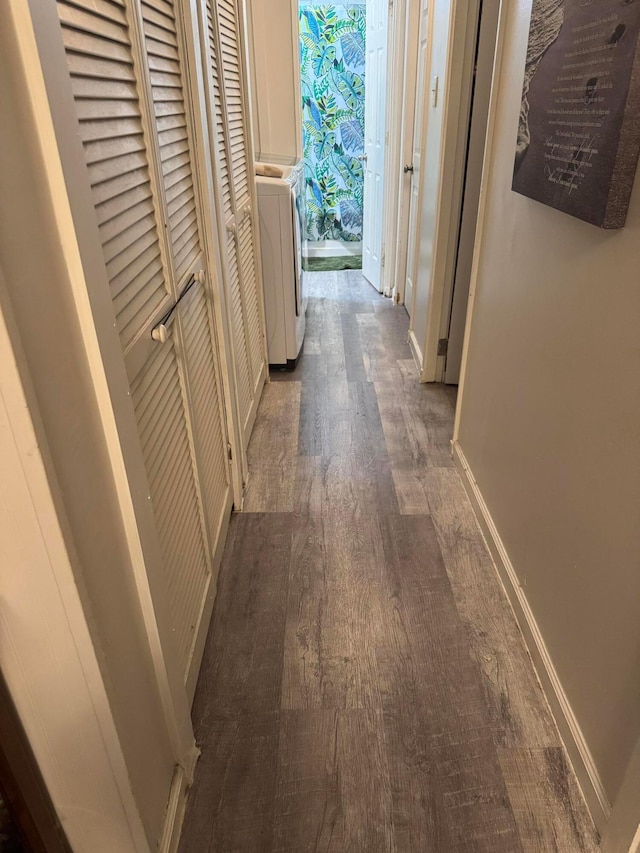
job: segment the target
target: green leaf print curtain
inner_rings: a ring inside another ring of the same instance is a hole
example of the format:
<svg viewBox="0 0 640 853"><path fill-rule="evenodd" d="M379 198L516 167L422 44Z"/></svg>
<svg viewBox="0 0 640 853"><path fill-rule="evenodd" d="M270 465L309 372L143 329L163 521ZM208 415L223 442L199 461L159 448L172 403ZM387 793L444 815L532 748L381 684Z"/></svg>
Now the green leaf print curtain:
<svg viewBox="0 0 640 853"><path fill-rule="evenodd" d="M366 4L328 5L302 0L300 7L300 34L304 156L307 193L307 238L312 241L329 240L360 241L362 237L364 173L360 157L364 152L364 90L366 15Z"/></svg>

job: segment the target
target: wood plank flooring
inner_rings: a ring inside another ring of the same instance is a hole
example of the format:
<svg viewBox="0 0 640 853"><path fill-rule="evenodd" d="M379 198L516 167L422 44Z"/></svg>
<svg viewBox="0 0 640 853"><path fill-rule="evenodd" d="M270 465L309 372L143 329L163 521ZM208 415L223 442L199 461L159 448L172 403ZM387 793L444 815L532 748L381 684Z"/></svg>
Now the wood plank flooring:
<svg viewBox="0 0 640 853"><path fill-rule="evenodd" d="M261 404L249 452L250 476L244 512L233 517L192 715L201 754L188 804L180 850L186 853L594 853L598 839L449 451L456 389L420 385L407 342L407 314L378 295L356 271L308 274L311 291L305 352L295 372L273 374Z"/></svg>

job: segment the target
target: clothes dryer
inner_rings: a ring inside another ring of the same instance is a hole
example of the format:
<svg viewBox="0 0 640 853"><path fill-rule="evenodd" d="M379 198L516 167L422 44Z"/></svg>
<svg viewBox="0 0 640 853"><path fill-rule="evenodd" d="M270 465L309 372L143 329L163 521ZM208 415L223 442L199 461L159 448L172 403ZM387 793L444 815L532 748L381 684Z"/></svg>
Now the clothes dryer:
<svg viewBox="0 0 640 853"><path fill-rule="evenodd" d="M306 227L304 171L302 161L292 166L277 166L283 177L256 176L268 352L270 367L295 368L301 351L305 330L306 297L302 259Z"/></svg>

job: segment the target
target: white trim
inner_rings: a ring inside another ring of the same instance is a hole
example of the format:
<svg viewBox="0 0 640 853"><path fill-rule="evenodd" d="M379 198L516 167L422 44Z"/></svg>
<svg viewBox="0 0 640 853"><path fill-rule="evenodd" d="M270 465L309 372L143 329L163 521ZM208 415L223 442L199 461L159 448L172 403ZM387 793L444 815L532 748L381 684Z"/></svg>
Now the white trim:
<svg viewBox="0 0 640 853"><path fill-rule="evenodd" d="M570 759L597 828L602 833L611 814L612 808L597 770L596 765L578 721L573 711L532 610L490 512L459 443L455 441L453 445L454 460L461 474L463 483L474 507L476 514L528 648Z"/></svg>
<svg viewBox="0 0 640 853"><path fill-rule="evenodd" d="M296 139L296 157L299 161L304 157L303 142L303 135L302 130L303 122L301 74L300 59L300 31L299 8L301 4L300 0L292 0L291 4L292 18L292 29L293 37L292 42L293 58L292 63L294 71L294 83L295 93L294 100L296 112L296 118L295 123L297 132Z"/></svg>
<svg viewBox="0 0 640 853"><path fill-rule="evenodd" d="M403 172L403 166L412 162L415 124L419 37L420 3L413 2L408 4L401 3L394 31L393 53L388 62L401 72L399 90L391 94L392 99L398 98L400 106L400 117L396 126L390 128L390 163L397 163L395 209L387 225L386 264L388 279L385 288L391 287L394 300L397 304L406 304L405 294L409 243L409 231L411 200L412 174ZM392 100L392 111L396 103Z"/></svg>
<svg viewBox="0 0 640 853"><path fill-rule="evenodd" d="M324 241L307 241L305 255L310 258L347 257L362 255L362 241L355 242L332 240Z"/></svg>
<svg viewBox="0 0 640 853"><path fill-rule="evenodd" d="M77 586L70 557L64 537L24 387L17 367L18 357L11 344L4 315L0 309L0 507L0 564L2 568L2 595L0 599L0 667L55 808L74 851L118 850L127 853L149 853L150 849L134 797L124 757ZM4 290L1 270L0 285Z"/></svg>
<svg viewBox="0 0 640 853"><path fill-rule="evenodd" d="M175 853L178 849L182 827L186 810L188 783L184 770L180 767L176 767L172 782L171 789L166 811L163 833L158 848L158 853Z"/></svg>
<svg viewBox="0 0 640 853"><path fill-rule="evenodd" d="M405 42L405 33L408 7L406 3L393 4L389 5L388 30L386 109L386 162L385 167L387 175L384 197L384 206L382 232L382 242L384 262L381 272L381 285L383 294L388 297L392 296L396 287L395 270L398 246L397 235L401 187L400 183L403 129L404 123L403 96L405 69L405 64L402 60Z"/></svg>

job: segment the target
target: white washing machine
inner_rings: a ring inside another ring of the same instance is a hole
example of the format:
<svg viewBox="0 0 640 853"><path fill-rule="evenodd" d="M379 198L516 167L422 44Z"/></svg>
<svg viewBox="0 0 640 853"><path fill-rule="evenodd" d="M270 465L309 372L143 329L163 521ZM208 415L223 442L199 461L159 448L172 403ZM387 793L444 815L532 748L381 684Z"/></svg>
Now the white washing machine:
<svg viewBox="0 0 640 853"><path fill-rule="evenodd" d="M306 299L302 266L303 243L305 231L305 190L303 164L300 162L292 166L278 166L283 172L282 178L256 176L260 230L260 234L269 364L273 367L295 368L303 343L305 328Z"/></svg>

